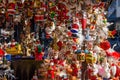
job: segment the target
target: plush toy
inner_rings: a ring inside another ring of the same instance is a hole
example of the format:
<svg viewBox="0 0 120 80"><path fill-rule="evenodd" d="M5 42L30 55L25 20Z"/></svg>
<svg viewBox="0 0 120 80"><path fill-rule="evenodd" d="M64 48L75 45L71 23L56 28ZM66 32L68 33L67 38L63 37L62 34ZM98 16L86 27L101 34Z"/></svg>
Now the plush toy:
<svg viewBox="0 0 120 80"><path fill-rule="evenodd" d="M5 14L10 15L15 15L15 1L13 0L9 0L7 11L7 13Z"/></svg>
<svg viewBox="0 0 120 80"><path fill-rule="evenodd" d="M45 29L47 34L50 35L51 35L54 30L55 30L56 26L55 27L55 22L50 22L50 23L46 29Z"/></svg>
<svg viewBox="0 0 120 80"><path fill-rule="evenodd" d="M103 64L104 71L105 71L103 75L102 74L103 78L105 78L109 79L110 77L111 76L109 66L110 68L109 62L108 64L106 57Z"/></svg>

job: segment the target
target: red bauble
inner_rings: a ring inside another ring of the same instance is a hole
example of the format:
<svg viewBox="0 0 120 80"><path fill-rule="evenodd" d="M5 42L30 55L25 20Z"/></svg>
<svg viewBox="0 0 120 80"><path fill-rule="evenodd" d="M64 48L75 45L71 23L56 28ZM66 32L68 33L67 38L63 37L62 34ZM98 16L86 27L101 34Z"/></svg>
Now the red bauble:
<svg viewBox="0 0 120 80"><path fill-rule="evenodd" d="M111 46L109 42L108 41L104 41L100 43L100 47L104 50L108 50Z"/></svg>
<svg viewBox="0 0 120 80"><path fill-rule="evenodd" d="M57 44L60 48L63 46L63 45L62 41L58 41Z"/></svg>
<svg viewBox="0 0 120 80"><path fill-rule="evenodd" d="M78 39L77 38L73 38L73 40L76 44L78 41Z"/></svg>
<svg viewBox="0 0 120 80"><path fill-rule="evenodd" d="M77 48L77 46L73 45L72 48L74 50L78 49Z"/></svg>
<svg viewBox="0 0 120 80"><path fill-rule="evenodd" d="M70 37L72 34L73 33L69 31L68 33L67 31L67 35Z"/></svg>

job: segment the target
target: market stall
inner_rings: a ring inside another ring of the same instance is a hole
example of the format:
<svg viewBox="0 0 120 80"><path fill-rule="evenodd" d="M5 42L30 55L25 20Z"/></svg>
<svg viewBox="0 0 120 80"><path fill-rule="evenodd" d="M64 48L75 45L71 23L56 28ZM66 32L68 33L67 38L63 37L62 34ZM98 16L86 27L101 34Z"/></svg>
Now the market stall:
<svg viewBox="0 0 120 80"><path fill-rule="evenodd" d="M118 66L120 55L117 51L113 50L116 45L112 46L108 39L115 39L116 36L118 36L118 31L115 29L111 30L107 27L112 25L113 23L108 22L106 17L107 13L106 9L107 2L103 2L100 0L45 0L5 0L0 2L1 15L4 19L0 21L0 28L2 36L1 41L1 49L3 50L4 54L1 53L3 59L6 54L14 56L14 61L12 57L11 61L13 61L13 69L18 70L20 69L21 76L15 74L21 80L28 80L32 78L35 80L40 80L42 76L46 80L50 79L51 80L55 79L58 80L63 80L61 79L68 80L89 79L93 80L100 79L98 80L105 79L111 79L115 78L118 79L120 74L118 74L119 70L119 66ZM38 69L34 68L42 61L44 63L40 65ZM24 69L27 75L26 78L23 76ZM24 60L25 57L29 57L29 59L35 59L33 60ZM22 63L28 64L30 66L26 66ZM34 74L33 78L31 76ZM20 61L17 60L20 59ZM43 70L40 69L43 68ZM19 73L19 71L16 72ZM31 72L31 74L28 73Z"/></svg>

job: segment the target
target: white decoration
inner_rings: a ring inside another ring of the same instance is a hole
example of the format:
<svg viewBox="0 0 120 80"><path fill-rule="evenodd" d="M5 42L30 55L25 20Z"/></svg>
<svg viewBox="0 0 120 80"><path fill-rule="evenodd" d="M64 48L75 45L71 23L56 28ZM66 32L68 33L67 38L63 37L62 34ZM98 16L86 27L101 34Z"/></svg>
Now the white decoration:
<svg viewBox="0 0 120 80"><path fill-rule="evenodd" d="M104 71L105 71L103 75L101 75L105 78L110 78L110 76L111 76L109 67L111 66L109 64L106 60L103 64Z"/></svg>
<svg viewBox="0 0 120 80"><path fill-rule="evenodd" d="M113 65L112 67L111 65L111 69L110 67L112 74L112 76L115 76L116 74L117 69L115 65Z"/></svg>

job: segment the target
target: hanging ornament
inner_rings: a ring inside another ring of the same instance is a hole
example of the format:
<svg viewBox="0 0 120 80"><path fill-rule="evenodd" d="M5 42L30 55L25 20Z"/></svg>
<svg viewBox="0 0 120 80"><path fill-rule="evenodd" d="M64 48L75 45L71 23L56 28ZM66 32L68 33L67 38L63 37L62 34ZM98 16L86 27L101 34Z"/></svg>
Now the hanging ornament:
<svg viewBox="0 0 120 80"><path fill-rule="evenodd" d="M84 62L85 60L85 53L79 53L81 54L77 54L77 60L81 61L79 62Z"/></svg>
<svg viewBox="0 0 120 80"><path fill-rule="evenodd" d="M86 62L89 64L93 64L95 62L95 58L92 53L89 53L85 55Z"/></svg>
<svg viewBox="0 0 120 80"><path fill-rule="evenodd" d="M37 11L37 15L36 13L34 18L35 22L45 21L44 20L44 15L40 13L42 12L40 10L38 13Z"/></svg>
<svg viewBox="0 0 120 80"><path fill-rule="evenodd" d="M80 54L81 52L81 50L79 49L75 51L75 54Z"/></svg>
<svg viewBox="0 0 120 80"><path fill-rule="evenodd" d="M52 11L51 13L50 11L50 17L53 19L55 17L56 13Z"/></svg>
<svg viewBox="0 0 120 80"><path fill-rule="evenodd" d="M21 2L17 2L16 9L17 14L18 13L22 12L23 7L23 3Z"/></svg>
<svg viewBox="0 0 120 80"><path fill-rule="evenodd" d="M73 38L73 41L76 43L78 43L78 38Z"/></svg>
<svg viewBox="0 0 120 80"><path fill-rule="evenodd" d="M63 42L62 41L58 41L57 44L59 48L59 50L61 50L63 46Z"/></svg>
<svg viewBox="0 0 120 80"><path fill-rule="evenodd" d="M74 35L74 33L78 33L79 26L77 24L73 24L72 27L71 31Z"/></svg>
<svg viewBox="0 0 120 80"><path fill-rule="evenodd" d="M8 15L12 15L12 16L16 13L15 9L16 5L15 6L15 1L10 1L8 4L7 13Z"/></svg>
<svg viewBox="0 0 120 80"><path fill-rule="evenodd" d="M65 4L63 3L58 3L57 5L58 9L57 13L58 15L58 20L61 21L68 20L69 16L67 16L68 10Z"/></svg>
<svg viewBox="0 0 120 80"><path fill-rule="evenodd" d="M27 15L28 17L32 17L33 15L33 11L29 8L28 7Z"/></svg>
<svg viewBox="0 0 120 80"><path fill-rule="evenodd" d="M4 2L0 3L0 14L4 14L6 12L5 7L6 7L4 3L2 3Z"/></svg>
<svg viewBox="0 0 120 80"><path fill-rule="evenodd" d="M87 23L86 12L83 12L83 18L81 19L82 29L85 30Z"/></svg>
<svg viewBox="0 0 120 80"><path fill-rule="evenodd" d="M108 31L108 37L113 38L115 37L113 36L117 34L117 31L115 30L111 31Z"/></svg>
<svg viewBox="0 0 120 80"><path fill-rule="evenodd" d="M95 25L91 25L90 28L90 30L94 31L96 27Z"/></svg>
<svg viewBox="0 0 120 80"><path fill-rule="evenodd" d="M34 76L33 74L32 80L38 80L37 71L35 71Z"/></svg>
<svg viewBox="0 0 120 80"><path fill-rule="evenodd" d="M77 50L77 46L75 45L73 45L72 48L74 51Z"/></svg>
<svg viewBox="0 0 120 80"><path fill-rule="evenodd" d="M72 33L71 31L68 31L67 34L69 37L73 34Z"/></svg>
<svg viewBox="0 0 120 80"><path fill-rule="evenodd" d="M34 8L39 8L41 4L40 1L41 0L35 0L34 3Z"/></svg>
<svg viewBox="0 0 120 80"><path fill-rule="evenodd" d="M35 60L42 60L43 58L44 52L39 52L41 53L36 53L35 56Z"/></svg>
<svg viewBox="0 0 120 80"><path fill-rule="evenodd" d="M89 52L90 51L86 49L85 48L84 53L88 54Z"/></svg>
<svg viewBox="0 0 120 80"><path fill-rule="evenodd" d="M21 1L23 4L25 0L21 0Z"/></svg>
<svg viewBox="0 0 120 80"><path fill-rule="evenodd" d="M104 50L108 50L111 46L109 42L108 41L104 41L100 43L100 47Z"/></svg>
<svg viewBox="0 0 120 80"><path fill-rule="evenodd" d="M42 52L42 48L39 44L38 47L38 53Z"/></svg>

